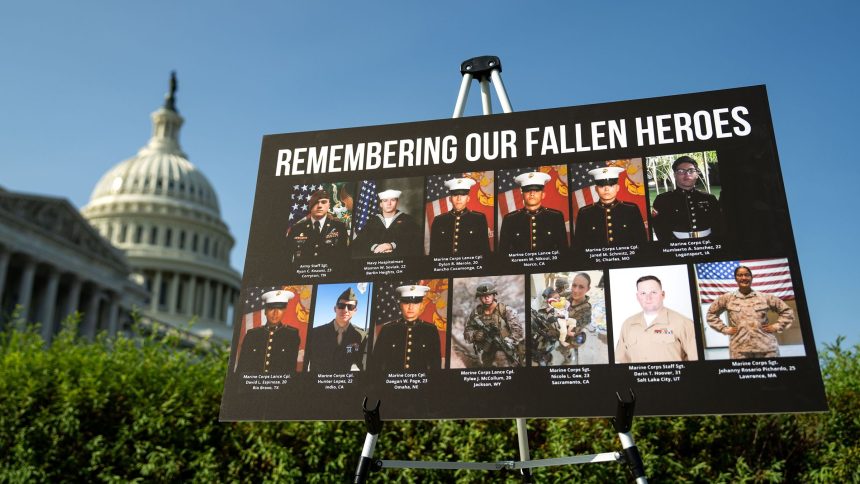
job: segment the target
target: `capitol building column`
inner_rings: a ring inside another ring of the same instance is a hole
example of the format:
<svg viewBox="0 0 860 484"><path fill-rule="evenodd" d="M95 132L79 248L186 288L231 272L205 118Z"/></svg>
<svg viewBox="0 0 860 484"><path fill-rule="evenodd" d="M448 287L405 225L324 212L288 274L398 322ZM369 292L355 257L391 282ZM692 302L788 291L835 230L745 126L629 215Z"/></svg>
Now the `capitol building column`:
<svg viewBox="0 0 860 484"><path fill-rule="evenodd" d="M42 324L41 333L44 341L49 344L52 339L55 329L54 319L56 311L55 310L57 303L57 291L60 277L60 273L56 267L49 266L49 270L48 279L42 297L36 320Z"/></svg>
<svg viewBox="0 0 860 484"><path fill-rule="evenodd" d="M5 287L5 283L7 275L9 263L11 256L11 252L4 246L0 245L0 296L2 296Z"/></svg>
<svg viewBox="0 0 860 484"><path fill-rule="evenodd" d="M167 309L168 313L173 314L178 314L178 297L179 287L181 280L181 275L177 272L173 272L170 278L168 295L167 302Z"/></svg>
<svg viewBox="0 0 860 484"><path fill-rule="evenodd" d="M75 274L70 274L71 281L67 292L65 295L64 301L61 307L61 313L60 311L61 320L64 320L77 310L79 305L81 291L83 283L82 279Z"/></svg>
<svg viewBox="0 0 860 484"><path fill-rule="evenodd" d="M36 261L28 257L26 260L19 282L19 295L17 303L22 307L22 312L20 316L24 322L29 321L29 310L31 302L37 264Z"/></svg>

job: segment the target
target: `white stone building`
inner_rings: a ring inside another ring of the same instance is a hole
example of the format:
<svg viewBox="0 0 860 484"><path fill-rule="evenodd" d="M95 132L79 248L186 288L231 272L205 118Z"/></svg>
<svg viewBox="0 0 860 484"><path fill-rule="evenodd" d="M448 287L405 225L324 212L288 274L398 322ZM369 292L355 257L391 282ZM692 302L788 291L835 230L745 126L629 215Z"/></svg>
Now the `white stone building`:
<svg viewBox="0 0 860 484"><path fill-rule="evenodd" d="M173 76L170 91L163 107L152 113L153 133L149 143L134 156L109 169L95 187L90 200L81 212L99 233L124 252L133 271L142 276L150 296L142 311L144 316L184 329L193 320L192 333L203 336L215 336L229 341L232 334L230 317L239 290L240 276L229 264L229 257L234 241L221 217L216 193L204 175L188 160L179 143L179 132L184 120L175 107L176 82Z"/></svg>

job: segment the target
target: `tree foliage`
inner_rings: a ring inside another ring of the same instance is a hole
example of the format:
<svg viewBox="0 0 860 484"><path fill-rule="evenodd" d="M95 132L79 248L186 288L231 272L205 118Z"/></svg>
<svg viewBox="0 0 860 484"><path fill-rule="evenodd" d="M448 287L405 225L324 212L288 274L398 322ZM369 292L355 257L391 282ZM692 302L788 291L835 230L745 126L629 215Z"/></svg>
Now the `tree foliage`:
<svg viewBox="0 0 860 484"><path fill-rule="evenodd" d="M254 423L219 423L217 418L228 353L224 346L184 349L172 336L79 340L73 319L47 349L35 329L0 333L0 482L150 482L182 481L343 482L354 472L365 433L362 422ZM822 353L822 369L831 410L822 414L713 417L638 418L633 431L643 455L649 476L655 481L684 482L857 482L860 478L860 417L857 403L860 398L859 345L846 350L839 339ZM516 460L517 430L511 420L385 422L375 455L386 459L479 461ZM532 458L546 458L614 450L619 446L611 426L603 420L558 419L528 421ZM630 479L625 468L618 463L543 468L535 471L538 482L603 482ZM371 478L375 481L419 482L477 482L502 477L517 483L517 474L498 476L476 471L383 470Z"/></svg>

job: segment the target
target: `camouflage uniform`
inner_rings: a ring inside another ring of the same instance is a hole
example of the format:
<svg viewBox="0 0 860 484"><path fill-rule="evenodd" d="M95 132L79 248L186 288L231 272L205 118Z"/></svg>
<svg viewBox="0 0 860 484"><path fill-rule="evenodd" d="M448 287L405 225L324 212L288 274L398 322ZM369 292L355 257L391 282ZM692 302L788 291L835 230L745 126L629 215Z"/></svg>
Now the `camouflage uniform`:
<svg viewBox="0 0 860 484"><path fill-rule="evenodd" d="M728 311L729 325L737 328L738 332L730 336L729 347L731 359L779 357L779 345L775 334L764 331L761 326L768 324L768 311L771 310L779 314L778 321L774 324L777 328L777 333L781 333L791 325L794 319L794 312L785 302L774 296L753 291L746 295L738 291L733 291L720 296L711 305L707 314L707 322L715 330L723 333L727 327L719 317L724 311Z"/></svg>
<svg viewBox="0 0 860 484"><path fill-rule="evenodd" d="M501 303L496 303L496 307L487 315L480 304L471 312L465 325L464 334L465 340L470 343L476 343L473 339L476 332L483 331L473 320L477 318L487 327L495 327L499 329L500 336L503 340L509 338L515 351L521 354L521 344L524 338L524 328L518 317L517 311ZM494 346L486 339L481 342L487 345L479 354L483 366L514 366L513 362L500 350L493 351ZM502 359L507 360L507 364L503 365L498 364Z"/></svg>

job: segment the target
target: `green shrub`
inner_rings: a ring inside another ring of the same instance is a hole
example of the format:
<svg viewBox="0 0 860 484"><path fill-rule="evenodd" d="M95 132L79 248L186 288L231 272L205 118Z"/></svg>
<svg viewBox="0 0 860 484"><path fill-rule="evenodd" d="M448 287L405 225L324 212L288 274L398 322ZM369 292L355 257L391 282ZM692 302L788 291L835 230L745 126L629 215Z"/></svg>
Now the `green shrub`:
<svg viewBox="0 0 860 484"><path fill-rule="evenodd" d="M47 349L35 329L0 332L0 482L99 482L174 481L336 482L351 481L365 433L362 422L258 423L219 423L217 419L229 348L214 343L205 348L183 348L172 335L109 339L102 335L90 343L75 337L78 318L72 318ZM839 339L822 353L822 369L831 410L821 414L726 417L689 417L637 419L633 431L643 455L649 476L656 482L855 482L860 481L860 417L857 410L860 396L859 345L846 350ZM387 422L379 440L376 456L389 459L482 461L517 460L517 434L512 420ZM529 420L529 436L533 459L609 451L619 446L609 422L583 419ZM619 482L630 478L620 463L557 467L535 470L538 482ZM479 482L504 478L513 483L519 480L514 472L498 476L476 471L385 470L373 476L373 481L426 482Z"/></svg>

